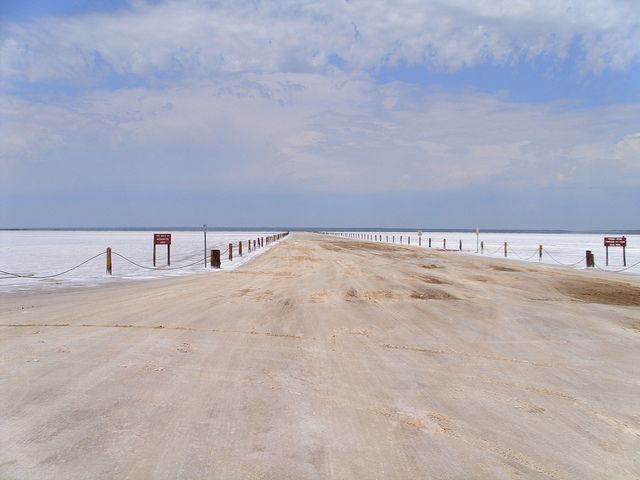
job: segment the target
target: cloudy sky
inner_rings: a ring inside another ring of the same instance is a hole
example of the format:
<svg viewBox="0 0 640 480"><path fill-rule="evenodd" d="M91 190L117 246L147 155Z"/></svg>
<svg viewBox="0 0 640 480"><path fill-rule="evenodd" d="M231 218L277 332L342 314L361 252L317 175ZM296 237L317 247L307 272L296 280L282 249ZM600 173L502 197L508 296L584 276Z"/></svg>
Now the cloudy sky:
<svg viewBox="0 0 640 480"><path fill-rule="evenodd" d="M2 0L0 4L0 227L134 226L251 225L459 228L640 228L640 3L636 0L546 0L242 1L166 1L82 0L49 2Z"/></svg>

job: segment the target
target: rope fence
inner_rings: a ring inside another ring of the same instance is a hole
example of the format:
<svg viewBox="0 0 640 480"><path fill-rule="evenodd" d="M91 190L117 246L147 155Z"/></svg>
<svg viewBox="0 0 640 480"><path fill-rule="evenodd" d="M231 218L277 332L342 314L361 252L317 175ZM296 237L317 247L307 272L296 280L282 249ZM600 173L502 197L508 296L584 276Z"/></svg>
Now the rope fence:
<svg viewBox="0 0 640 480"><path fill-rule="evenodd" d="M582 263L588 268L592 268L599 271L613 273L625 272L640 266L640 261L627 266L626 259L624 268L617 269L605 268L595 263L594 256L591 250L587 250L584 255L575 256L575 254L561 255L570 259L557 259L558 253L553 254L541 244L532 254L528 251L524 252L515 250L506 242L499 246L488 246L482 241L478 246L476 253L490 256L502 253L506 259L510 254L521 261L533 261L537 256L540 263L546 258L558 265L568 267L575 267ZM450 251L464 251L461 239L456 245L460 248L447 248L447 238L438 239L418 237L418 241L412 241L411 235L399 235L397 231L390 235L365 232L319 232L326 234L357 240L391 243L398 243L406 245L413 245ZM576 258L575 262L570 258Z"/></svg>
<svg viewBox="0 0 640 480"><path fill-rule="evenodd" d="M206 268L207 264L212 268L220 268L220 264L214 265L212 258L215 252L215 260L220 263L222 257L228 253L228 261L233 262L233 243L229 243L227 247L223 250L224 245L215 245L202 257L202 251L192 251L181 255L184 258L198 256L198 260L185 264L177 266L163 266L159 267L143 265L120 253L109 248L105 251L96 254L76 265L58 273L44 275L24 274L0 270L0 280L16 278L31 279L49 279L62 276L71 272L102 256L107 256L107 273L111 274L112 263L111 259L112 255L117 257L134 266L141 269L153 271L169 271L182 270L204 263ZM238 241L237 246L238 258L243 256L242 244L244 243L249 247L246 253L250 253L285 238L290 232L286 232L244 241Z"/></svg>

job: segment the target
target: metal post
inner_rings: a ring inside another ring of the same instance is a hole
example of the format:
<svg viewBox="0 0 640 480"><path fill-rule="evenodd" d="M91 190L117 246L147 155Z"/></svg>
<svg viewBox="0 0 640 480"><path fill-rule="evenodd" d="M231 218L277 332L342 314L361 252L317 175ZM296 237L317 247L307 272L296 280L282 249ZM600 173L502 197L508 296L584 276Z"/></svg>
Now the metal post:
<svg viewBox="0 0 640 480"><path fill-rule="evenodd" d="M203 224L204 244L204 265L206 269L207 263L207 232L208 228L207 224Z"/></svg>
<svg viewBox="0 0 640 480"><path fill-rule="evenodd" d="M610 247L606 246L605 248L606 252L606 266L610 265L609 264L609 253L608 248Z"/></svg>

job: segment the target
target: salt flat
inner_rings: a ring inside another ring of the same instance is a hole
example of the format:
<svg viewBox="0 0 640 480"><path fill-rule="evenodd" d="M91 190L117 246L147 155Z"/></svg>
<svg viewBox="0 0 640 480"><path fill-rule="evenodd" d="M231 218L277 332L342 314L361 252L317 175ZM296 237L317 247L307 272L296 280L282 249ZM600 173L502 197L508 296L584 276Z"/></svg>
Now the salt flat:
<svg viewBox="0 0 640 480"><path fill-rule="evenodd" d="M640 279L574 271L431 250L294 233L261 256L232 272L71 291L0 295L0 479L63 478L451 478L630 479L640 477Z"/></svg>

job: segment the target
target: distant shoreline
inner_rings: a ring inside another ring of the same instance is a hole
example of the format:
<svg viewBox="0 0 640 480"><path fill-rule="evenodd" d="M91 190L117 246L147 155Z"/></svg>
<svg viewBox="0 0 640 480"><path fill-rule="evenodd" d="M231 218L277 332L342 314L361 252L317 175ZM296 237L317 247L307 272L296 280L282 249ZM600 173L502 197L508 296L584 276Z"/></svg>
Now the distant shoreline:
<svg viewBox="0 0 640 480"><path fill-rule="evenodd" d="M380 227L352 228L312 227L215 227L209 226L207 230L212 232L259 231L267 232L274 231L321 232L416 232L420 230L424 232L439 232L476 233L476 228L384 228ZM202 227L185 227L156 226L152 227L74 227L54 228L40 227L18 228L0 228L0 232L7 231L85 231L89 232L94 231L100 232L115 231L131 232L142 231L182 231L187 232L202 231ZM640 229L616 229L582 230L542 229L517 229L481 228L480 233L543 234L605 234L640 235Z"/></svg>

